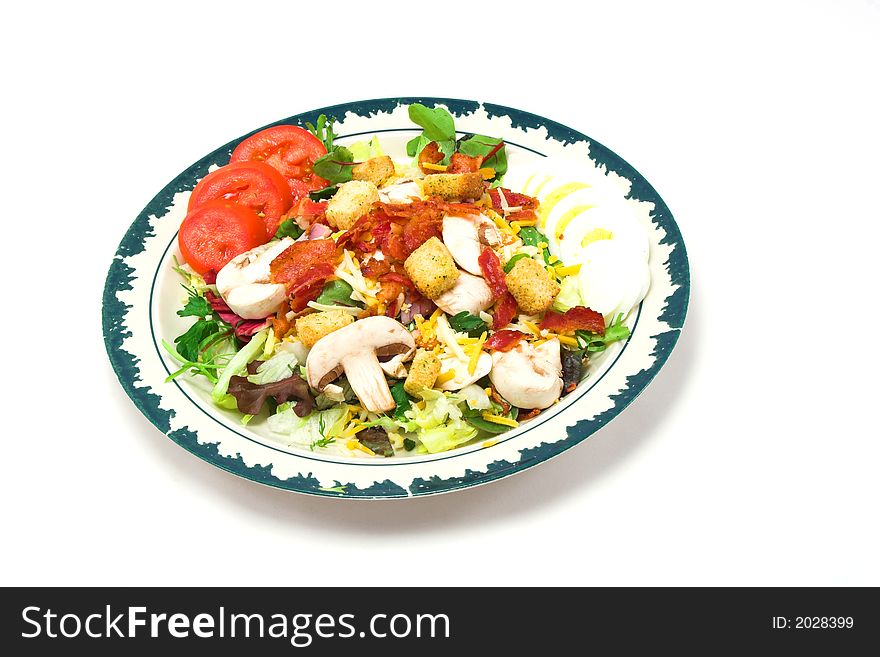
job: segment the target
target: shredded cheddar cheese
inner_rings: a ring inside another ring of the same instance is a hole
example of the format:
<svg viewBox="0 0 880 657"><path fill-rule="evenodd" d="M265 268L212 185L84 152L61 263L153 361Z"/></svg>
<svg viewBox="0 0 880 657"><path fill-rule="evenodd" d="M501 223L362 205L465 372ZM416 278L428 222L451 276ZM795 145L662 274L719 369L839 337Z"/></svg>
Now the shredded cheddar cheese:
<svg viewBox="0 0 880 657"><path fill-rule="evenodd" d="M482 354L482 347L487 337L487 332L483 331L477 343L473 347L473 352L470 358L468 366L468 373L472 376L475 374L480 355Z"/></svg>
<svg viewBox="0 0 880 657"><path fill-rule="evenodd" d="M351 438L346 442L346 447L351 450L358 450L372 456L375 456L375 452L370 449L359 442L357 439Z"/></svg>
<svg viewBox="0 0 880 657"><path fill-rule="evenodd" d="M538 336L541 336L541 329L533 322L524 319L523 323L532 333Z"/></svg>
<svg viewBox="0 0 880 657"><path fill-rule="evenodd" d="M456 375L456 371L453 369L438 375L435 382L435 386L441 385L455 379Z"/></svg>
<svg viewBox="0 0 880 657"><path fill-rule="evenodd" d="M555 270L556 275L560 277L574 275L578 274L581 268L581 264L571 265L572 266L557 267Z"/></svg>
<svg viewBox="0 0 880 657"><path fill-rule="evenodd" d="M449 167L446 165L437 164L425 162L420 164L420 166L425 169L442 172L446 171Z"/></svg>
<svg viewBox="0 0 880 657"><path fill-rule="evenodd" d="M517 421L509 418L496 415L486 412L482 413L482 418L486 421L514 428L519 426Z"/></svg>

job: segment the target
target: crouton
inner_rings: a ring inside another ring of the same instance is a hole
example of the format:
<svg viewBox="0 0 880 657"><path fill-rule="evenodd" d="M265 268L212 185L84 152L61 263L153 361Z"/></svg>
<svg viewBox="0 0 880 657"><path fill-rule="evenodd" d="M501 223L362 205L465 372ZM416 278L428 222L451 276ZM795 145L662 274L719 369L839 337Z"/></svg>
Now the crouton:
<svg viewBox="0 0 880 657"><path fill-rule="evenodd" d="M485 190L484 182L481 173L461 173L455 174L441 173L426 176L423 181L424 192L426 196L437 196L449 201L473 200L481 197Z"/></svg>
<svg viewBox="0 0 880 657"><path fill-rule="evenodd" d="M352 168L352 176L354 180L371 182L377 186L380 186L395 174L395 168L392 159L388 156L382 156L369 159L357 165Z"/></svg>
<svg viewBox="0 0 880 657"><path fill-rule="evenodd" d="M434 299L453 287L459 276L459 271L450 252L444 243L436 237L432 237L410 254L403 264L409 278L423 295L430 299Z"/></svg>
<svg viewBox="0 0 880 657"><path fill-rule="evenodd" d="M296 320L296 331L299 338L305 346L310 348L320 339L331 333L352 323L355 318L349 313L337 310L312 313L301 317Z"/></svg>
<svg viewBox="0 0 880 657"><path fill-rule="evenodd" d="M517 260L510 272L506 274L505 279L508 289L516 300L521 311L531 316L548 310L554 301L560 290L558 283L552 279L546 269L533 258L522 258Z"/></svg>
<svg viewBox="0 0 880 657"><path fill-rule="evenodd" d="M441 368L441 364L437 356L431 351L419 349L416 354L411 364L409 373L404 383L404 390L411 395L417 395L421 390L433 387Z"/></svg>
<svg viewBox="0 0 880 657"><path fill-rule="evenodd" d="M328 203L325 211L325 215L330 225L339 230L347 230L362 216L368 213L372 205L380 200L376 185L371 182L359 180L354 180L342 184Z"/></svg>

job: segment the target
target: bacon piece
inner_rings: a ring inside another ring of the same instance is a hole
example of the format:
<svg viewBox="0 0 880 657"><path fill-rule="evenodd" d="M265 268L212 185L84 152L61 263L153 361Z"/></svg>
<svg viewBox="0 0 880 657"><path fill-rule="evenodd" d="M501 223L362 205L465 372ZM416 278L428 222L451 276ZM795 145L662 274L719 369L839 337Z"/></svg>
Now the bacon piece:
<svg viewBox="0 0 880 657"><path fill-rule="evenodd" d="M493 316L493 330L497 330L501 329L509 324L517 314L518 308L517 302L508 290L501 298L495 309Z"/></svg>
<svg viewBox="0 0 880 657"><path fill-rule="evenodd" d="M275 283L287 284L289 290L301 285L306 279L308 272L318 264L328 264L336 260L337 247L333 241L328 239L319 239L315 240L306 240L295 242L273 260L270 264L270 280Z"/></svg>
<svg viewBox="0 0 880 657"><path fill-rule="evenodd" d="M403 229L403 240L405 247L410 254L431 238L436 237L442 240L442 216L418 216L410 220Z"/></svg>
<svg viewBox="0 0 880 657"><path fill-rule="evenodd" d="M306 225L317 222L321 222L324 216L328 201L314 202L306 196L299 200L287 213L287 218L297 218L304 221L296 223L306 224Z"/></svg>
<svg viewBox="0 0 880 657"><path fill-rule="evenodd" d="M541 413L541 409L518 409L517 420L519 423L529 420L535 417Z"/></svg>
<svg viewBox="0 0 880 657"><path fill-rule="evenodd" d="M394 282L411 290L416 290L415 286L411 280L405 275L395 271L382 275L379 279L381 283Z"/></svg>
<svg viewBox="0 0 880 657"><path fill-rule="evenodd" d="M440 205L444 212L451 214L466 215L479 215L483 208L474 203L456 202L441 202Z"/></svg>
<svg viewBox="0 0 880 657"><path fill-rule="evenodd" d="M528 209L518 211L514 212L507 215L506 219L508 222L519 221L537 221L537 216L534 210Z"/></svg>
<svg viewBox="0 0 880 657"><path fill-rule="evenodd" d="M372 232L373 240L381 249L386 258L395 261L402 261L406 259L410 253L406 247L402 236L403 230L401 225L386 218L374 228Z"/></svg>
<svg viewBox="0 0 880 657"><path fill-rule="evenodd" d="M559 333L572 332L576 330L586 330L598 334L605 334L605 324L603 315L584 306L576 306L561 314L553 311L547 312L538 327Z"/></svg>
<svg viewBox="0 0 880 657"><path fill-rule="evenodd" d="M350 243L358 244L364 236L368 235L373 228L375 223L374 218L370 215L364 215L356 220L352 227L341 235L336 241L337 247L344 247Z"/></svg>
<svg viewBox="0 0 880 657"><path fill-rule="evenodd" d="M499 258L491 248L485 248L478 258L478 263L481 271L492 293L494 299L500 299L508 290L505 280L505 274Z"/></svg>
<svg viewBox="0 0 880 657"><path fill-rule="evenodd" d="M445 173L472 173L478 171L483 160L483 157L474 157L459 153L454 153L451 157L449 166Z"/></svg>
<svg viewBox="0 0 880 657"><path fill-rule="evenodd" d="M275 317L271 321L276 339L282 339L290 329L291 325L286 316L289 306L286 306L278 311Z"/></svg>
<svg viewBox="0 0 880 657"><path fill-rule="evenodd" d="M403 295L409 290L415 290L415 287L408 277L397 272L390 272L380 276L381 289L377 295L377 299L386 304L386 315L390 317L395 317L400 310L400 305L401 295Z"/></svg>
<svg viewBox="0 0 880 657"><path fill-rule="evenodd" d="M502 407L502 415L507 415L511 409L511 405L505 400L501 397L494 387L490 387L490 398Z"/></svg>
<svg viewBox="0 0 880 657"><path fill-rule="evenodd" d="M527 337L522 331L504 329L496 332L485 341L484 345L484 349L506 352L512 349L522 340Z"/></svg>
<svg viewBox="0 0 880 657"><path fill-rule="evenodd" d="M319 263L311 268L307 273L303 275L296 287L290 291L290 306L292 311L299 312L306 308L309 301L314 301L320 294L327 280L333 277L335 269L332 265L325 263Z"/></svg>
<svg viewBox="0 0 880 657"><path fill-rule="evenodd" d="M390 259L387 257L381 260L373 258L366 262L361 264L361 273L367 278L376 280L381 276L391 271L391 264Z"/></svg>
<svg viewBox="0 0 880 657"><path fill-rule="evenodd" d="M513 192L505 188L500 188L504 195L508 207L520 207L525 210L533 210L537 208L538 204L538 200L532 197L526 195ZM499 188L493 188L488 190L493 204L493 208L497 211L504 210L500 199Z"/></svg>
<svg viewBox="0 0 880 657"><path fill-rule="evenodd" d="M426 163L436 164L444 159L444 155L440 150L438 143L434 141L432 141L425 146L418 156L418 165L422 172L426 174L436 173L436 171L421 166Z"/></svg>

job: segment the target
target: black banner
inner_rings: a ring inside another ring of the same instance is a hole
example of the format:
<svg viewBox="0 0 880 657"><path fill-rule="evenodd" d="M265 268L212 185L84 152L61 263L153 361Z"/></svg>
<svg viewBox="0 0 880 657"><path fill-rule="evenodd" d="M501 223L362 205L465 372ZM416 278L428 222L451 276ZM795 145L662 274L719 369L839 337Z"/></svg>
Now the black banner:
<svg viewBox="0 0 880 657"><path fill-rule="evenodd" d="M80 647L92 655L119 655L132 646L161 649L163 655L190 654L195 647L227 654L246 654L241 650L256 650L259 655L340 654L344 650L391 655L450 655L449 650L508 650L517 655L534 650L542 654L580 652L603 646L627 654L654 644L659 649L715 654L719 649L846 650L877 643L880 638L880 607L875 589L323 589L3 589L1 646L14 649L10 654L65 654Z"/></svg>

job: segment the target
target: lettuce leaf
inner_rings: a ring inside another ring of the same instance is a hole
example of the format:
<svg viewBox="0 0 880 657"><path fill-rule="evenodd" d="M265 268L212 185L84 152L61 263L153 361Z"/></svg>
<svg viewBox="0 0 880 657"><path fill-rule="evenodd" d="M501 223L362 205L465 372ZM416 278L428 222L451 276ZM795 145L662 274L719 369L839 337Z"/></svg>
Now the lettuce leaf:
<svg viewBox="0 0 880 657"><path fill-rule="evenodd" d="M314 445L325 446L342 432L348 414L346 405L338 405L322 411L317 411L301 418L296 415L293 408L293 404L287 403L279 405L277 412L268 418L267 425L271 431L290 437L293 443L307 447Z"/></svg>
<svg viewBox="0 0 880 657"><path fill-rule="evenodd" d="M212 391L211 396L213 403L220 405L227 395L228 386L232 376L245 374L247 364L256 359L262 352L262 347L268 336L268 329L264 329L252 336L251 340L240 349L223 369Z"/></svg>
<svg viewBox="0 0 880 657"><path fill-rule="evenodd" d="M248 375L247 380L251 383L257 385L262 385L277 382L290 377L294 374L298 359L292 352L286 351L280 351L267 360L263 362L257 367L256 374Z"/></svg>

